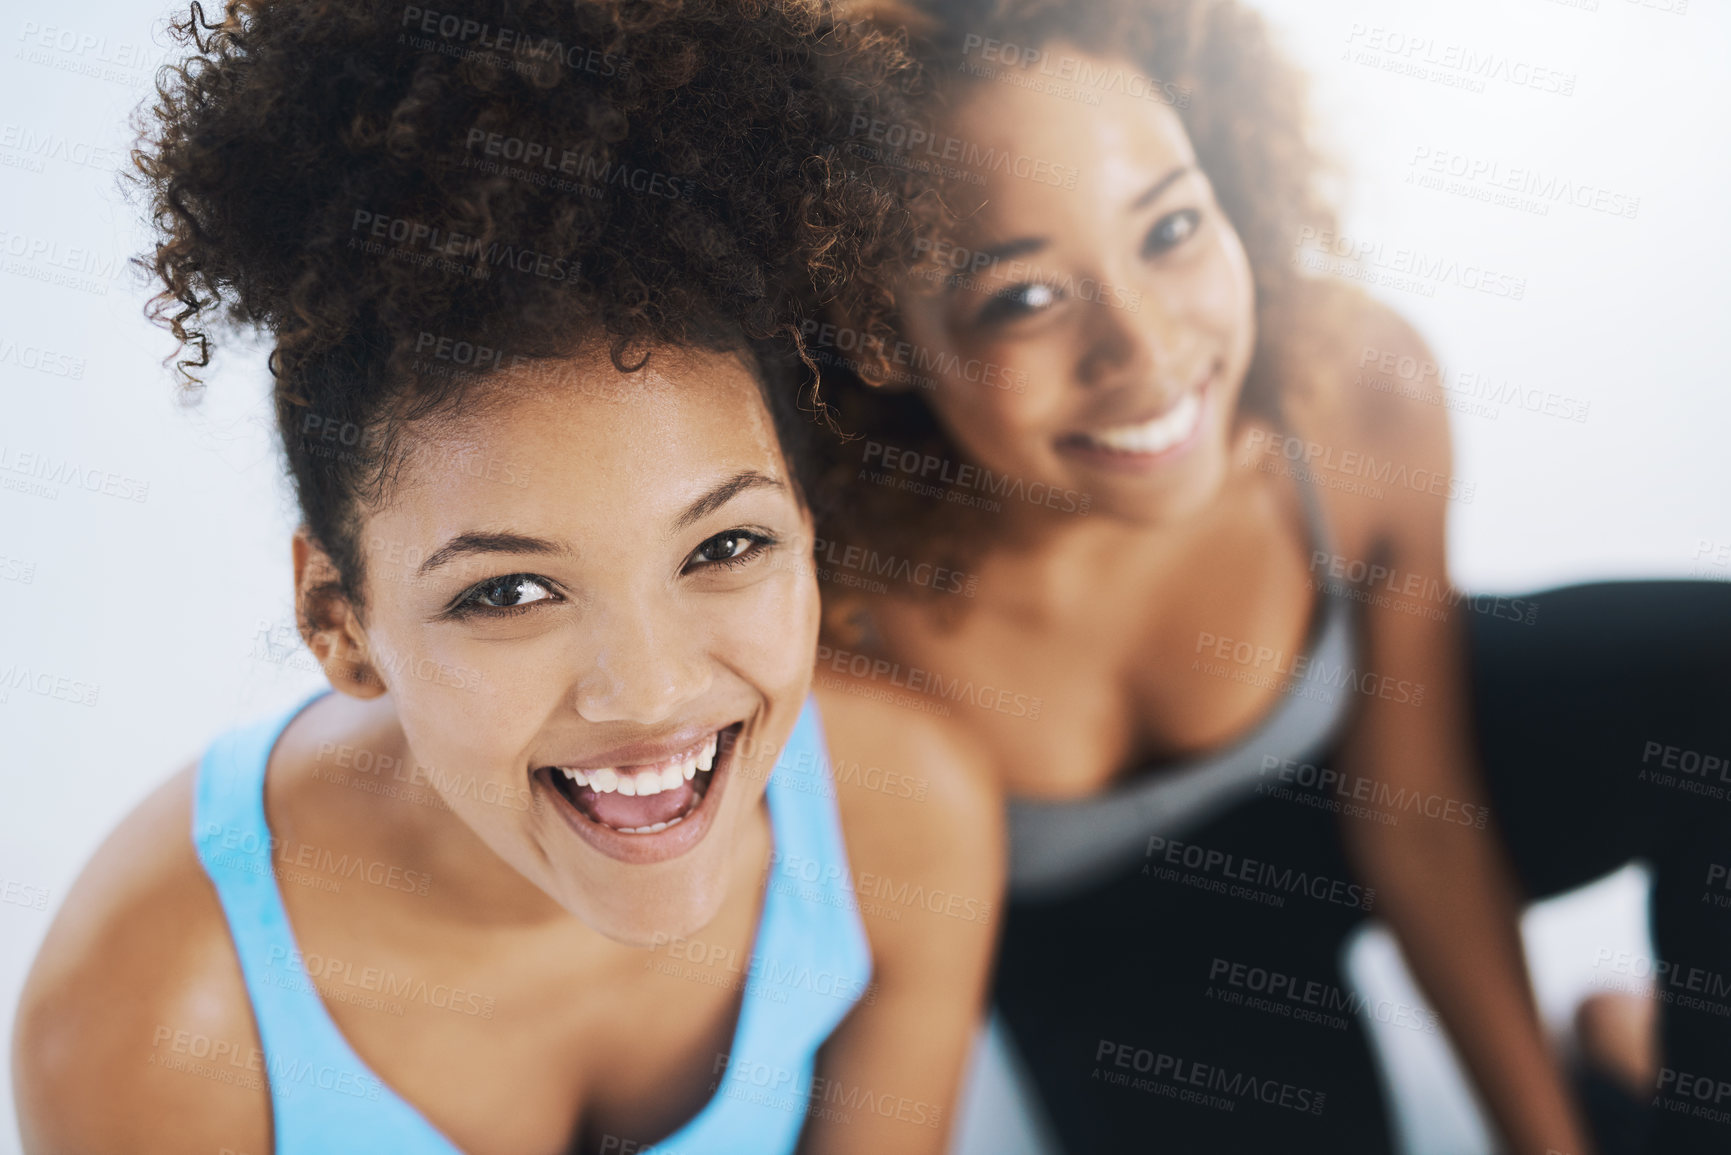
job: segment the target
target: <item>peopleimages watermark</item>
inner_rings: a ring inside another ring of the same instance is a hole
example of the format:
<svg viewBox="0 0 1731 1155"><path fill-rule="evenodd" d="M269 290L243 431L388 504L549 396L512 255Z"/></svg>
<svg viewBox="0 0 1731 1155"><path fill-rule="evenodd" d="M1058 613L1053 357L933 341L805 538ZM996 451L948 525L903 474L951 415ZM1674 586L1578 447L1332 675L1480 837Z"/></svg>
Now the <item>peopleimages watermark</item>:
<svg viewBox="0 0 1731 1155"><path fill-rule="evenodd" d="M649 952L662 958L646 960L643 969L656 974L735 990L748 989L775 1002L786 1002L791 991L804 991L845 1001L876 1002L868 974L846 974L811 966L804 962L784 962L767 956L747 945L742 961L740 947L657 931L652 937Z"/></svg>
<svg viewBox="0 0 1731 1155"><path fill-rule="evenodd" d="M430 982L423 978L399 975L387 968L375 966L358 966L350 960L274 945L268 949L266 963L268 968L303 978L321 994L362 992L393 1000L405 1000L467 1016L489 1019L494 1017L496 998L449 984ZM323 984L314 984L309 980L325 980Z"/></svg>
<svg viewBox="0 0 1731 1155"><path fill-rule="evenodd" d="M1652 1105L1654 1109L1683 1114L1718 1124L1731 1124L1731 1081L1722 1075L1710 1075L1685 1071L1668 1066L1661 1066Z"/></svg>
<svg viewBox="0 0 1731 1155"><path fill-rule="evenodd" d="M1296 869L1218 849L1152 835L1148 840L1141 874L1162 881L1176 881L1207 890L1276 907L1284 907L1286 897L1295 896L1368 911L1373 906L1375 890L1357 883ZM1172 866L1199 873L1182 876Z"/></svg>
<svg viewBox="0 0 1731 1155"><path fill-rule="evenodd" d="M47 286L65 288L105 297L114 283L127 276L141 286L148 281L143 264L111 252L105 252L82 245L66 245L60 239L0 228L0 269L9 274Z"/></svg>
<svg viewBox="0 0 1731 1155"><path fill-rule="evenodd" d="M10 365L56 377L79 381L84 377L87 365L85 358L36 344L24 343L12 338L0 337L0 368Z"/></svg>
<svg viewBox="0 0 1731 1155"><path fill-rule="evenodd" d="M1448 609L1464 603L1469 610L1496 619L1535 625L1539 606L1535 600L1487 594L1468 594L1443 577L1410 571L1379 562L1370 562L1316 549L1310 556L1308 586L1366 604L1441 621L1448 618Z"/></svg>
<svg viewBox="0 0 1731 1155"><path fill-rule="evenodd" d="M168 53L159 45L116 40L107 35L25 20L16 39L21 43L13 58L86 78L129 86L143 85L159 66L169 63Z"/></svg>
<svg viewBox="0 0 1731 1155"><path fill-rule="evenodd" d="M766 872L772 885L779 883L818 888L814 890L794 889L795 895L809 901L822 901L817 892L837 887L861 913L880 915L890 921L899 921L901 912L914 909L967 922L988 922L993 915L993 901L870 871L853 872L847 865L773 850Z"/></svg>
<svg viewBox="0 0 1731 1155"><path fill-rule="evenodd" d="M817 648L816 665L817 671L847 676L857 681L880 682L887 686L933 697L946 702L963 703L984 710L1019 718L1038 719L1043 699L987 683L977 683L971 678L943 675L937 671L822 644Z"/></svg>
<svg viewBox="0 0 1731 1155"><path fill-rule="evenodd" d="M1044 268L1018 258L1002 258L988 250L973 249L943 240L921 237L915 244L916 251L923 255L925 262L916 268L914 276L948 288L980 293L992 293L997 287L981 279L979 274L985 271L1014 282L1035 282L1070 299L1090 304L1099 304L1133 313L1139 311L1141 292L1085 276L1078 278L1065 271Z"/></svg>
<svg viewBox="0 0 1731 1155"><path fill-rule="evenodd" d="M1506 165L1500 160L1422 144L1415 146L1405 181L1416 186L1546 216L1553 205L1563 204L1619 218L1636 219L1641 198L1547 172L1528 165Z"/></svg>
<svg viewBox="0 0 1731 1155"><path fill-rule="evenodd" d="M0 581L15 581L21 584L34 584L38 563L0 554Z"/></svg>
<svg viewBox="0 0 1731 1155"><path fill-rule="evenodd" d="M35 886L13 879L0 878L0 903L4 903L46 912L50 899L50 890L45 887Z"/></svg>
<svg viewBox="0 0 1731 1155"><path fill-rule="evenodd" d="M1500 407L1512 407L1527 412L1582 423L1587 420L1591 402L1548 390L1527 389L1481 370L1466 370L1367 344L1361 352L1359 368L1374 370L1368 381L1362 371L1357 382L1379 392L1389 392L1453 410L1496 419Z"/></svg>
<svg viewBox="0 0 1731 1155"><path fill-rule="evenodd" d="M455 773L417 762L412 764L399 757L376 753L365 746L322 741L315 757L315 779L449 809L448 799L478 798L483 803L523 812L540 809L539 798L528 786L479 776L473 773Z"/></svg>
<svg viewBox="0 0 1731 1155"><path fill-rule="evenodd" d="M1476 491L1476 483L1463 482L1449 474L1422 467L1414 468L1390 458L1380 458L1368 451L1342 450L1297 436L1274 432L1259 426L1251 429L1247 448L1283 458L1310 470L1318 469L1375 484L1470 503Z"/></svg>
<svg viewBox="0 0 1731 1155"><path fill-rule="evenodd" d="M809 350L815 359L857 373L863 369L863 362L843 354L877 357L888 364L892 381L931 390L937 389L940 377L1019 394L1027 392L1027 376L1025 372L975 358L964 358L954 352L927 348L899 339L889 339L848 327L808 318L801 322L801 337L814 345Z"/></svg>
<svg viewBox="0 0 1731 1155"><path fill-rule="evenodd" d="M888 120L855 110L849 129L852 151L865 159L979 185L984 183L988 174L1000 174L1068 190L1076 188L1080 172L1075 166L1063 165L1024 153L986 145L923 124Z"/></svg>
<svg viewBox="0 0 1731 1155"><path fill-rule="evenodd" d="M533 31L494 25L465 16L405 5L399 27L428 38L437 37L448 43L441 45L430 39L420 40L403 33L403 42L414 48L436 49L444 54L506 65L522 72L550 61L571 70L608 78L631 71L630 60L577 45L567 45L556 38Z"/></svg>
<svg viewBox="0 0 1731 1155"><path fill-rule="evenodd" d="M1408 788L1346 771L1271 754L1262 756L1259 773L1266 780L1258 785L1257 793L1303 802L1354 817L1367 817L1386 825L1397 825L1400 812L1408 812L1449 824L1484 830L1490 814L1488 807Z"/></svg>
<svg viewBox="0 0 1731 1155"><path fill-rule="evenodd" d="M384 428L377 426L367 428L346 419L323 415L308 409L300 422L301 443L308 455L365 464L374 459L385 446ZM450 471L519 488L527 488L532 466L492 457L482 457L468 444L437 439L419 439L414 452L414 459L420 468L436 472ZM467 342L455 342L453 356L460 354Z"/></svg>
<svg viewBox="0 0 1731 1155"><path fill-rule="evenodd" d="M1439 286L1449 286L1513 302L1524 300L1528 278L1495 269L1481 263L1437 255L1404 245L1391 248L1380 240L1351 236L1303 225L1294 246L1293 264L1312 273L1363 282L1433 298Z"/></svg>
<svg viewBox="0 0 1731 1155"><path fill-rule="evenodd" d="M1276 689L1285 694L1333 702L1332 691L1347 690L1404 705L1421 706L1425 695L1425 685L1368 670L1361 671L1348 659L1332 666L1327 660L1305 652L1289 656L1284 649L1199 631L1191 670L1247 684Z"/></svg>
<svg viewBox="0 0 1731 1155"><path fill-rule="evenodd" d="M62 485L127 501L142 503L148 499L150 483L105 469L86 465L70 457L57 457L50 453L24 450L0 442L0 487L57 501Z"/></svg>
<svg viewBox="0 0 1731 1155"><path fill-rule="evenodd" d="M441 271L478 279L489 277L489 269L505 269L559 283L576 283L580 262L563 257L497 241L483 243L479 237L433 224L357 208L352 219L349 247Z"/></svg>
<svg viewBox="0 0 1731 1155"><path fill-rule="evenodd" d="M969 598L976 596L979 580L978 575L954 569L946 565L913 559L831 539L815 538L812 558L813 570L820 581L879 594L887 593L891 582L943 594L957 594Z"/></svg>
<svg viewBox="0 0 1731 1155"><path fill-rule="evenodd" d="M1731 541L1717 542L1708 538L1698 538L1687 575L1692 578L1720 581L1731 581Z"/></svg>
<svg viewBox="0 0 1731 1155"><path fill-rule="evenodd" d="M834 798L837 786L846 786L918 802L924 802L929 788L929 780L900 771L847 759L832 761L827 753L818 753L806 747L791 758L784 754L776 760L771 773L779 776L778 783L792 789ZM752 770L741 767L743 774L754 775Z"/></svg>
<svg viewBox="0 0 1731 1155"><path fill-rule="evenodd" d="M411 870L398 865L347 852L339 853L328 848L272 835L260 836L257 831L232 825L212 822L203 824L198 831L198 842L202 852L211 858L223 857L229 867L257 874L274 873L277 867L311 870L333 884L337 879L362 881L386 889L421 896L429 894L431 876L428 872ZM338 884L319 886L328 890L341 889Z"/></svg>
<svg viewBox="0 0 1731 1155"><path fill-rule="evenodd" d="M1210 964L1204 998L1339 1030L1347 1029L1353 1016L1363 1015L1379 1023L1431 1034L1438 1033L1437 1013L1427 1008L1384 998L1373 1000L1358 992L1349 992L1334 983L1299 977L1276 969L1215 957Z"/></svg>
<svg viewBox="0 0 1731 1155"><path fill-rule="evenodd" d="M852 1117L846 1112L858 1112L929 1128L938 1128L943 1120L942 1108L904 1095L878 1091L821 1075L806 1076L805 1072L735 1054L719 1052L712 1066L710 1092L767 1106L773 1106L809 1117L846 1122Z"/></svg>
<svg viewBox="0 0 1731 1155"><path fill-rule="evenodd" d="M1191 89L1170 81L1162 82L1116 60L1100 60L1044 47L1028 47L969 32L964 37L960 71L977 78L989 79L1091 105L1101 105L1104 94L1119 92L1181 110L1189 108Z"/></svg>
<svg viewBox="0 0 1731 1155"><path fill-rule="evenodd" d="M1726 863L1708 863L1705 884L1707 888L1703 895L1703 902L1723 908L1731 908L1731 870ZM1714 892L1721 889L1723 894Z"/></svg>
<svg viewBox="0 0 1731 1155"><path fill-rule="evenodd" d="M291 1090L302 1085L334 1093L370 1100L379 1100L385 1086L367 1071L348 1069L313 1060L299 1059L274 1047L269 1059L260 1048L215 1038L203 1033L158 1024L154 1029L148 1065L253 1089L264 1087L263 1074L272 1087Z"/></svg>
<svg viewBox="0 0 1731 1155"><path fill-rule="evenodd" d="M1644 742L1637 778L1641 781L1721 801L1731 797L1731 755L1710 753L1649 739Z"/></svg>
<svg viewBox="0 0 1731 1155"><path fill-rule="evenodd" d="M1084 514L1091 508L1091 495L1037 481L1031 482L1008 473L998 474L987 468L969 463L960 463L928 453L869 439L863 442L860 480L898 487L917 494L999 513L1003 507L998 499L1018 500L1062 512ZM877 475L868 468L875 460L886 472Z"/></svg>
<svg viewBox="0 0 1731 1155"><path fill-rule="evenodd" d="M1684 1009L1697 1010L1723 1017L1731 1017L1731 1005L1724 1000L1731 999L1731 979L1721 972L1639 953L1602 947L1596 951L1593 965L1596 971L1603 967L1614 975L1635 981L1627 982L1595 975L1593 985L1602 988L1620 990L1628 993L1651 994L1663 1002Z"/></svg>
<svg viewBox="0 0 1731 1155"><path fill-rule="evenodd" d="M52 672L26 663L11 662L0 667L0 704L7 704L14 692L27 693L57 701L89 707L97 706L101 686L72 676Z"/></svg>
<svg viewBox="0 0 1731 1155"><path fill-rule="evenodd" d="M76 139L54 131L42 131L11 121L0 125L0 148L20 158L22 164L0 158L0 162L10 167L23 167L36 172L45 171L45 162L51 160L104 172L118 172L126 162L124 150L85 140Z"/></svg>
<svg viewBox="0 0 1731 1155"><path fill-rule="evenodd" d="M466 135L464 167L559 191L600 198L608 185L637 194L672 199L691 199L695 185L689 179L676 177L648 168L603 160L591 149L573 149L475 127Z"/></svg>
<svg viewBox="0 0 1731 1155"><path fill-rule="evenodd" d="M1247 1101L1313 1115L1323 1114L1326 1093L1277 1080L1241 1072L1234 1073L1221 1066L1102 1038L1098 1042L1092 1079L1154 1093L1221 1110L1233 1110L1242 1102Z"/></svg>
<svg viewBox="0 0 1731 1155"><path fill-rule="evenodd" d="M1350 25L1342 60L1477 93L1483 93L1491 81L1559 96L1572 96L1578 75L1498 52L1373 25L1354 22Z"/></svg>

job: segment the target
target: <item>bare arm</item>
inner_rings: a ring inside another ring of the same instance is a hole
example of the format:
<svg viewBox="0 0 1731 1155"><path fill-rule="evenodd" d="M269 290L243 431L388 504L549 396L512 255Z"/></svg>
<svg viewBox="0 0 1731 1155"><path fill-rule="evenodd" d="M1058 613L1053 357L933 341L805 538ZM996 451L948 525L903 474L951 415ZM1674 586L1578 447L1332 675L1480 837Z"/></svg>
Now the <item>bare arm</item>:
<svg viewBox="0 0 1731 1155"><path fill-rule="evenodd" d="M1471 739L1463 605L1451 605L1443 536L1450 488L1455 486L1445 409L1348 383L1346 396L1363 408L1339 428L1357 426L1359 447L1408 471L1404 483L1385 485L1381 501L1344 496L1338 499L1349 526L1341 547L1351 558L1388 567L1380 602L1365 605L1361 672L1372 672L1378 690L1396 680L1388 695L1360 693L1355 724L1343 748L1343 770L1427 803L1401 812L1395 825L1342 815L1343 838L1360 871L1376 889L1377 910L1394 930L1415 975L1440 1013L1509 1149L1522 1155L1590 1152L1586 1130L1540 1023L1519 940L1517 891L1493 822L1483 820L1487 802ZM1433 361L1417 335L1390 316L1366 344ZM1410 683L1404 702L1399 681ZM1431 493L1435 475L1446 479Z"/></svg>
<svg viewBox="0 0 1731 1155"><path fill-rule="evenodd" d="M31 970L19 1007L13 1042L14 1089L23 1147L30 1155L151 1155L228 1149L253 1155L268 1155L272 1148L268 1092L259 1040L218 901L196 861L190 837L190 772L182 772L146 800L105 842L68 895Z"/></svg>
<svg viewBox="0 0 1731 1155"><path fill-rule="evenodd" d="M873 953L874 977L869 1001L857 1006L818 1056L824 1111L813 1113L800 1146L803 1155L869 1155L889 1151L907 1155L939 1155L948 1148L955 1099L983 1008L1004 874L1001 807L986 775L931 721L893 706L819 692L833 761L897 771L912 786L912 797L881 787L882 777L853 774L836 790L861 912Z"/></svg>

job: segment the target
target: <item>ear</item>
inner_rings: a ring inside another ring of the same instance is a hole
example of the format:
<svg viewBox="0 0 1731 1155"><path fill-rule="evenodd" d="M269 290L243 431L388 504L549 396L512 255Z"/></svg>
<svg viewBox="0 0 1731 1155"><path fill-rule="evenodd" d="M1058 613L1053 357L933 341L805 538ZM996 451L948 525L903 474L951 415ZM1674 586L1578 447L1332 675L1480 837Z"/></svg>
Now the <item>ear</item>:
<svg viewBox="0 0 1731 1155"><path fill-rule="evenodd" d="M333 689L360 699L372 699L384 694L387 687L369 660L365 632L348 597L342 592L337 567L303 524L292 538L292 549L297 621L303 640L325 672Z"/></svg>

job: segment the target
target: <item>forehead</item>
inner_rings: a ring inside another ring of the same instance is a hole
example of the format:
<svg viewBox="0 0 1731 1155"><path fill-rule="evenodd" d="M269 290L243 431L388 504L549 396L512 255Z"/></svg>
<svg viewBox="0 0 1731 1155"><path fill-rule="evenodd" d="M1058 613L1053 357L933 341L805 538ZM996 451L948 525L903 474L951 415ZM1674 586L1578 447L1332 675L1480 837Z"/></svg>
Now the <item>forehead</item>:
<svg viewBox="0 0 1731 1155"><path fill-rule="evenodd" d="M1096 55L1062 42L1049 48L1047 57L1082 60L1099 83L1068 86L1064 95L1042 90L1036 64L1020 68L1028 84L1006 83L1001 77L1013 71L1004 67L998 79L971 79L958 91L945 127L978 155L1011 160L984 173L984 185L964 185L956 198L968 218L986 230L1019 229L1044 220L1097 220L1104 209L1120 211L1168 171L1196 162L1189 137L1175 109L1158 98L1162 88L1124 81L1137 67L1125 58Z"/></svg>
<svg viewBox="0 0 1731 1155"><path fill-rule="evenodd" d="M408 428L400 468L386 506L377 512L410 531L436 532L494 522L552 535L584 534L630 526L640 530L667 520L721 478L749 468L778 477L786 473L778 438L755 374L737 356L666 348L653 351L647 364L632 373L616 369L604 350L536 365L490 382L485 401Z"/></svg>

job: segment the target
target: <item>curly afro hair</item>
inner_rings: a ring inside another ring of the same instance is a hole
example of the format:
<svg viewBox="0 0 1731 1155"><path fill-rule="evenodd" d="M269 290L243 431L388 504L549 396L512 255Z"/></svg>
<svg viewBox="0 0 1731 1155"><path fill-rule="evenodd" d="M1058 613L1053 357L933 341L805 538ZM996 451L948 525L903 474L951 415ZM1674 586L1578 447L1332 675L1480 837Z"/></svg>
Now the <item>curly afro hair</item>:
<svg viewBox="0 0 1731 1155"><path fill-rule="evenodd" d="M441 12L392 0L233 0L213 24L196 2L173 30L189 55L159 75L156 101L139 112L133 158L157 234L150 265L162 287L147 311L177 337L183 389L195 395L218 327L255 327L271 337L277 420L307 530L335 562L344 595L362 604L357 511L385 485L404 422L451 411L494 388L490 366L566 355L599 339L622 372L640 366L656 345L738 352L756 368L785 437L800 390L815 400L816 374L799 326L829 304L886 332L892 323L889 283L911 250L913 178L846 150L846 126L858 115L891 116L916 70L896 38L842 23L821 0L447 0Z"/></svg>

